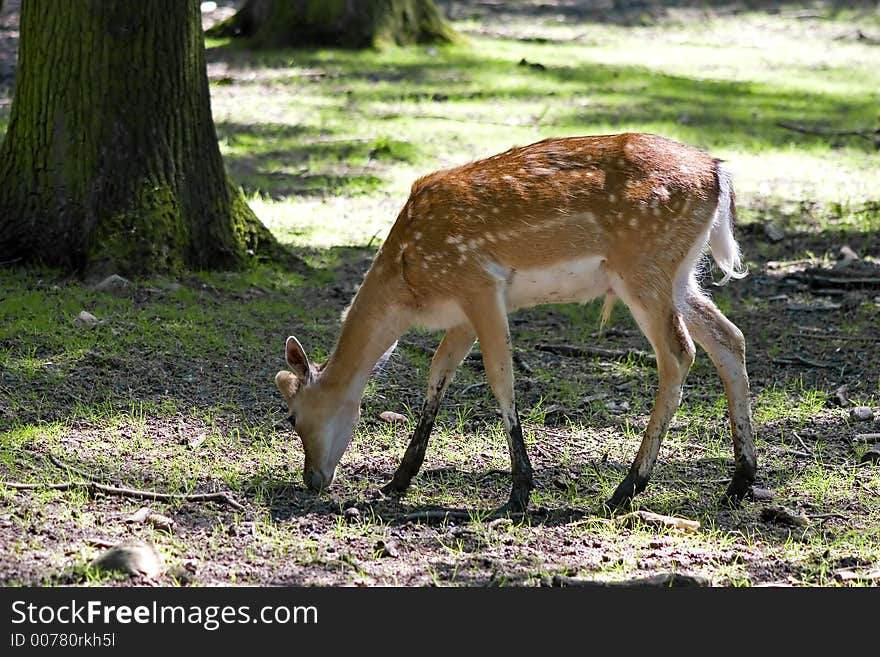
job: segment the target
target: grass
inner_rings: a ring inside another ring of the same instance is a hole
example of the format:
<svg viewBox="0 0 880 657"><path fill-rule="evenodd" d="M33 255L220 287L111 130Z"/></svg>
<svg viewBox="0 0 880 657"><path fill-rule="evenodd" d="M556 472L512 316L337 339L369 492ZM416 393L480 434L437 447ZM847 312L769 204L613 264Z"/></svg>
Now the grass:
<svg viewBox="0 0 880 657"><path fill-rule="evenodd" d="M528 27L541 43L514 38L486 38L475 24L468 47L427 48L363 54L329 50L244 54L234 46L216 41L210 56L230 85L214 96L214 110L228 164L251 195L260 215L297 245L362 244L388 227L412 180L426 171L454 165L544 137L635 130L656 132L705 148L731 163L746 220L769 216L782 222L825 227L845 224L869 231L877 222L877 206L865 210L865 201L876 198L878 179L874 147L868 139L801 135L778 126L781 120L823 129L870 131L877 127L880 79L871 45L839 38L850 26L844 21L796 21L758 14L682 24L632 28L582 24L571 26L547 23ZM380 157L376 144L396 144ZM521 60L544 67L518 66ZM643 57L648 43L652 57ZM271 119L283 115L285 124Z"/></svg>
<svg viewBox="0 0 880 657"><path fill-rule="evenodd" d="M832 328L849 337L868 338L876 332L878 302L869 296L831 316L782 311L762 286L778 285L766 261L810 258L831 267L841 243L876 256L880 211L876 147L866 139L807 136L779 127L780 120L830 130L876 129L880 74L872 64L876 47L852 38L852 14L797 21L774 15L746 13L699 20L682 17L639 27L523 18L500 25L472 19L458 23L469 45L359 53L325 50L255 53L229 42L208 42L212 99L220 144L230 172L260 217L307 261L312 271L300 276L264 264L236 273L194 272L177 280L142 280L125 296L94 293L89 285L48 270L0 268L0 480L59 481L68 474L46 462L46 451L97 477L164 492L229 491L246 510L177 502L149 504L176 521L171 532L124 521L142 502L116 497L90 497L86 490L21 492L0 486L0 539L9 557L0 574L3 584L126 584L130 580L96 574L85 566L100 550L88 541L140 537L156 543L170 566L164 584L449 585L534 585L556 573L618 580L671 570L707 575L716 585L841 585L840 568L868 569L879 561L878 468L857 463L867 446L852 446L853 434L873 430L830 402L837 385L849 383L851 399L876 408L880 394L878 366L852 343L804 341L804 328ZM718 499L733 465L724 391L709 361L700 353L650 483L635 506L700 520L701 531L687 535L639 523L627 528L610 523L600 508L623 477L647 423L656 387L656 369L644 359L574 359L534 349L541 341L651 351L623 306L614 307L610 328L600 333L598 304L549 306L512 315L513 344L530 371L517 370L517 395L537 482L529 517L495 524L489 514L509 493L507 444L478 360L466 360L439 415L422 472L399 504L374 494L393 472L414 427L437 334L414 330L367 389L359 425L332 490L318 496L301 485L302 449L287 427L271 380L282 363L283 339L294 332L317 361L331 353L341 313L417 176L548 136L650 130L708 149L733 168L752 277L715 293L719 305L747 334L761 486L774 490L774 503L806 512L810 523L796 529L761 521L762 501L727 510ZM470 518L427 525L399 522L406 513L436 507L465 509ZM815 369L773 364L796 349L833 366ZM754 237L771 220L799 237L777 244ZM377 416L387 409L407 415L406 424L383 423ZM812 291L790 290L790 302L814 301ZM93 327L74 321L83 309L99 318ZM395 543L398 557L386 557L378 541ZM0 103L0 131L8 119L8 105Z"/></svg>

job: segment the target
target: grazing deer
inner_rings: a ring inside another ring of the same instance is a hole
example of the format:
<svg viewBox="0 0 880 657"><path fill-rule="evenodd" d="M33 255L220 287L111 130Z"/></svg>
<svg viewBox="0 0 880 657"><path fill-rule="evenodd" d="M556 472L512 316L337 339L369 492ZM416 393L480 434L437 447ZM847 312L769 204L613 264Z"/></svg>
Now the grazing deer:
<svg viewBox="0 0 880 657"><path fill-rule="evenodd" d="M743 335L700 290L696 274L707 244L725 282L745 276L732 230L736 212L731 179L718 160L698 150L658 136L630 134L549 139L448 170L435 172L415 181L409 197L347 311L336 347L323 368L311 363L296 337L286 339L286 361L292 371L281 371L274 377L305 450L304 481L317 491L331 485L337 465L352 439L365 386L374 366L393 349L399 336L413 325L446 332L431 362L425 405L405 455L384 492L402 494L420 468L438 408L457 367L478 338L488 382L500 407L511 457L512 489L506 509L519 512L526 509L534 480L516 408L508 313L515 309L556 302L583 302L605 295L604 321L617 297L625 303L656 353L659 385L652 415L632 467L607 504L620 507L645 488L667 428L679 405L684 379L695 358L694 340L707 351L722 380L728 401L736 468L725 496L734 503L744 497L756 473Z"/></svg>

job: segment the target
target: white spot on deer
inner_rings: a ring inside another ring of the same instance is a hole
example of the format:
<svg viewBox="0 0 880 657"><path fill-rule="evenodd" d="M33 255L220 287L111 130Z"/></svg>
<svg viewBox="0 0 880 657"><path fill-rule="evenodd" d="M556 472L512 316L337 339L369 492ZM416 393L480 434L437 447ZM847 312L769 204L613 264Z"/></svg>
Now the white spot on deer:
<svg viewBox="0 0 880 657"><path fill-rule="evenodd" d="M656 217L660 217L662 213L662 211L659 205L655 204L653 205L652 214Z"/></svg>
<svg viewBox="0 0 880 657"><path fill-rule="evenodd" d="M634 217L630 217L628 221L628 223L631 228L635 228L638 224L638 220Z"/></svg>
<svg viewBox="0 0 880 657"><path fill-rule="evenodd" d="M612 194L609 194L608 198L608 202L612 204L616 203L617 199L616 195Z"/></svg>
<svg viewBox="0 0 880 657"><path fill-rule="evenodd" d="M499 214L500 210L497 206L491 209L491 212L494 214Z"/></svg>
<svg viewBox="0 0 880 657"><path fill-rule="evenodd" d="M668 200L670 196L669 192L665 186L659 186L653 189L653 193L656 197L664 202Z"/></svg>
<svg viewBox="0 0 880 657"><path fill-rule="evenodd" d="M468 246L462 243L461 243L457 245L457 250L458 248L459 252L463 253L468 250Z"/></svg>
<svg viewBox="0 0 880 657"><path fill-rule="evenodd" d="M538 175L555 175L557 172L557 170L553 168L543 167L533 167L531 170L533 174Z"/></svg>
<svg viewBox="0 0 880 657"><path fill-rule="evenodd" d="M496 235L492 233L486 233L484 238L490 242L495 243L497 239Z"/></svg>
<svg viewBox="0 0 880 657"><path fill-rule="evenodd" d="M504 180L509 183L513 184L517 182L517 179L512 176L508 174L506 174L501 178Z"/></svg>
<svg viewBox="0 0 880 657"><path fill-rule="evenodd" d="M457 244L463 240L461 236L453 234L454 235L450 235L446 238L446 242L449 244Z"/></svg>
<svg viewBox="0 0 880 657"><path fill-rule="evenodd" d="M481 246L484 242L484 239L482 237L479 237L468 240L468 247L472 250L474 250Z"/></svg>
<svg viewBox="0 0 880 657"><path fill-rule="evenodd" d="M421 239L422 237L422 233L418 231L416 231L415 233L414 231L413 237L414 241L417 241Z"/></svg>
<svg viewBox="0 0 880 657"><path fill-rule="evenodd" d="M457 262L459 263L457 264L463 264L466 262L467 258L463 253L462 255L460 255Z"/></svg>

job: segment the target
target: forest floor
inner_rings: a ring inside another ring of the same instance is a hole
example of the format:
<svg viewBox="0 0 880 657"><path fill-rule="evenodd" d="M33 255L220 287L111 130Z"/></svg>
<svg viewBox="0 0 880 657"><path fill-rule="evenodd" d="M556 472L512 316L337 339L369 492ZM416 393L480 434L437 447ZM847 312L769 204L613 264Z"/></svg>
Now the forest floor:
<svg viewBox="0 0 880 657"><path fill-rule="evenodd" d="M565 583L564 576L611 583L664 574L694 575L715 586L876 586L880 572L880 360L880 174L878 144L880 17L877 12L790 5L773 14L725 9L663 12L634 21L613 21L541 5L459 2L447 4L467 44L360 54L333 50L256 52L222 40L207 43L214 117L228 169L261 219L311 267L304 275L257 262L248 271L138 280L114 292L97 291L94 283L39 269L0 268L0 481L39 484L88 481L65 490L0 486L0 584L527 586ZM650 516L610 516L601 506L627 471L649 416L657 381L648 344L620 303L600 333L598 303L547 306L512 314L518 403L537 484L529 514L511 519L489 517L509 494L508 447L476 353L464 361L442 407L422 471L401 501L377 494L400 460L420 407L436 332L410 331L383 372L368 384L359 425L331 490L314 495L301 484L302 453L272 381L283 364L283 340L295 333L315 360L326 358L338 333L339 319L417 176L550 136L631 131L659 132L725 158L735 177L741 222L736 232L751 274L709 292L746 337L759 470L754 492L739 508L726 508L719 498L733 467L724 391L706 355L700 351L649 485L633 508L700 523L695 531L654 523ZM105 548L130 538L151 542L165 561L162 574L129 578L88 567ZM8 122L15 34L8 0L0 21L0 135ZM225 492L225 499L146 501L106 489L110 486L178 494ZM403 422L382 421L384 410L403 415Z"/></svg>

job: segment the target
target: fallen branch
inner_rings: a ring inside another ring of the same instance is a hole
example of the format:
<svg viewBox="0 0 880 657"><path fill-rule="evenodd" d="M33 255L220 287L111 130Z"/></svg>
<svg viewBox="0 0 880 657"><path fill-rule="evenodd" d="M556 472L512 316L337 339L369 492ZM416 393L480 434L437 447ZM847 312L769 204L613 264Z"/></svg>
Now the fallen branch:
<svg viewBox="0 0 880 657"><path fill-rule="evenodd" d="M490 469L479 476L480 480L488 478L494 476L510 476L510 470L500 469Z"/></svg>
<svg viewBox="0 0 880 657"><path fill-rule="evenodd" d="M845 520L849 520L850 518L841 513L837 512L831 512L829 513L815 514L810 516L810 519L818 519L822 520L826 519L835 518Z"/></svg>
<svg viewBox="0 0 880 657"><path fill-rule="evenodd" d="M640 522L650 526L675 529L687 533L692 533L698 531L700 527L699 521L676 517L668 516L641 510L626 514L615 519L616 524L627 526L633 526Z"/></svg>
<svg viewBox="0 0 880 657"><path fill-rule="evenodd" d="M776 364L789 365L801 365L809 367L818 368L837 369L836 365L810 360L800 355L795 355L793 356L784 356L775 358L771 361Z"/></svg>
<svg viewBox="0 0 880 657"><path fill-rule="evenodd" d="M242 510L246 508L236 501L226 492L185 494L156 492L101 484L94 481L70 481L58 483L36 483L32 484L15 482L0 481L0 486L20 490L68 490L76 488L84 488L93 494L99 492L110 495L162 501L172 501L199 502L214 501L226 504L238 510Z"/></svg>
<svg viewBox="0 0 880 657"><path fill-rule="evenodd" d="M848 336L836 334L810 333L808 332L797 332L794 336L809 339L859 342L876 343L880 343L880 338L865 337L859 336Z"/></svg>
<svg viewBox="0 0 880 657"><path fill-rule="evenodd" d="M485 386L487 384L484 382L478 382L467 386L461 390L460 395L463 396L472 390L478 388Z"/></svg>
<svg viewBox="0 0 880 657"><path fill-rule="evenodd" d="M111 481L110 477L103 477L87 472L69 464L61 461L50 452L46 452L44 456L54 465L62 470L69 471L80 477L94 482Z"/></svg>
<svg viewBox="0 0 880 657"><path fill-rule="evenodd" d="M786 279L794 280L806 283L815 288L822 286L845 289L853 288L876 287L880 287L880 276L854 276L838 275L827 273L823 270L816 271L807 270L800 272L795 272L784 277Z"/></svg>
<svg viewBox="0 0 880 657"><path fill-rule="evenodd" d="M533 369L523 358L518 352L514 351L512 355L512 360L514 364L522 371L526 374L529 375L533 373Z"/></svg>
<svg viewBox="0 0 880 657"><path fill-rule="evenodd" d="M854 136L874 141L880 131L862 130L845 130L841 131L835 130L825 130L818 128L812 128L784 121L780 121L775 124L783 128L803 134L815 136L833 137L844 136Z"/></svg>
<svg viewBox="0 0 880 657"><path fill-rule="evenodd" d="M458 510L431 509L409 513L395 520L394 524L404 524L410 522L424 523L441 522L452 520L471 520L472 514L466 511Z"/></svg>
<svg viewBox="0 0 880 657"><path fill-rule="evenodd" d="M710 580L702 576L673 573L664 573L649 577L628 580L606 581L556 575L552 578L551 586L558 587L569 587L634 588L657 587L706 587L711 585Z"/></svg>
<svg viewBox="0 0 880 657"><path fill-rule="evenodd" d="M536 350L572 357L595 356L614 359L624 359L630 357L651 361L656 361L655 355L639 350L629 350L611 349L587 346L583 347L579 347L571 345L555 345L538 343L534 346Z"/></svg>
<svg viewBox="0 0 880 657"><path fill-rule="evenodd" d="M805 443L801 437L797 432L793 431L792 433L804 449L810 452L812 451Z"/></svg>
<svg viewBox="0 0 880 657"><path fill-rule="evenodd" d="M770 445L769 447L777 451L788 453L798 456L806 458L812 458L814 455L811 453L801 451L789 448L782 446Z"/></svg>

